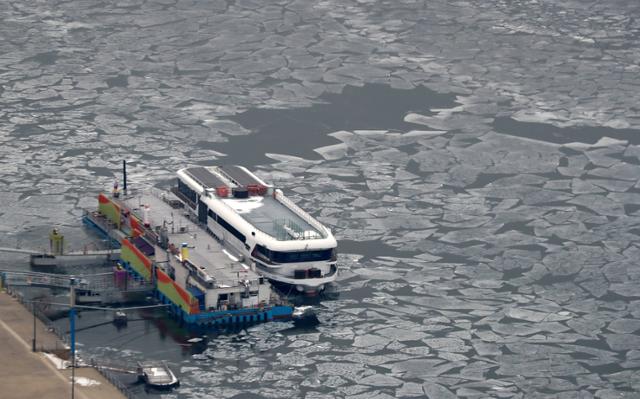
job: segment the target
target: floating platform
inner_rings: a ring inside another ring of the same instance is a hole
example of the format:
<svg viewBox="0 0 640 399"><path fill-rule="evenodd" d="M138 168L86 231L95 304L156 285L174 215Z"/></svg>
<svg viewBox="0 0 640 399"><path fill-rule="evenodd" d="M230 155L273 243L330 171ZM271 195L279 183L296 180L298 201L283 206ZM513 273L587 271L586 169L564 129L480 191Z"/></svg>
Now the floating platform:
<svg viewBox="0 0 640 399"><path fill-rule="evenodd" d="M83 221L111 239L118 239L121 246L120 263L130 275L137 279L151 282L154 287L154 295L162 304L167 304L170 312L179 320L189 325L209 327L292 319L294 308L275 292L268 281L243 263L242 256L230 252L211 234L200 226L184 208L176 207L177 199L171 192L143 192L116 198L99 195L99 212L86 212Z"/></svg>

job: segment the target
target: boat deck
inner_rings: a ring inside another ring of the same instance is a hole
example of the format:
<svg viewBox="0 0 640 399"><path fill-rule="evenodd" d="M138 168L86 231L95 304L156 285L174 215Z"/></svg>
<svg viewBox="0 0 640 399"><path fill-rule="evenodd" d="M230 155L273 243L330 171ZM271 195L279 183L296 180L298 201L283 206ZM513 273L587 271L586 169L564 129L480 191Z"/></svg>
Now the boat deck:
<svg viewBox="0 0 640 399"><path fill-rule="evenodd" d="M252 195L248 198L223 197L219 198L234 210L257 229L281 241L296 240L304 238L312 238L321 237L322 233L282 203L268 195ZM254 186L261 186L262 182L242 168L236 165L226 165L217 167L193 167L186 169L185 173L206 189L211 188L228 187L234 189L238 187L248 188Z"/></svg>
<svg viewBox="0 0 640 399"><path fill-rule="evenodd" d="M188 259L195 265L203 270L210 276L216 280L218 284L232 286L238 285L238 281L241 273L243 279L256 280L259 276L238 260L234 260L231 256L213 236L207 233L194 221L189 217L189 213L184 209L172 207L158 196L150 193L143 193L128 198L123 201L134 214L142 220L142 211L141 206L149 205L149 220L151 227L167 225L169 233L169 241L179 248L182 243L187 243L189 251ZM166 255L156 252L156 261L162 261ZM167 199L173 199L173 194L164 194Z"/></svg>
<svg viewBox="0 0 640 399"><path fill-rule="evenodd" d="M281 241L294 240L304 237L321 236L320 232L291 210L275 199L269 196L253 196L244 199L236 198L223 198L222 201L229 206L245 219L259 230Z"/></svg>

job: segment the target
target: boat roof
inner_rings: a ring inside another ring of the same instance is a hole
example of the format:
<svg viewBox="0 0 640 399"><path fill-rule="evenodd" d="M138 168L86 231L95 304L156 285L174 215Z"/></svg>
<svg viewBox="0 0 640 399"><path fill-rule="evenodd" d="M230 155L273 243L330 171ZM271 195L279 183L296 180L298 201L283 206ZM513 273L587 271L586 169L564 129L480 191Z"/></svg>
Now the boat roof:
<svg viewBox="0 0 640 399"><path fill-rule="evenodd" d="M254 195L247 198L223 197L218 198L227 205L251 225L279 241L322 238L323 234L286 205L269 195ZM238 187L265 186L265 183L241 166L235 165L221 165L223 166L193 167L184 169L185 173L206 189L224 186L233 188Z"/></svg>
<svg viewBox="0 0 640 399"><path fill-rule="evenodd" d="M281 241L316 238L322 237L320 232L283 204L270 196L253 196L246 198L221 198L221 200L257 229Z"/></svg>
<svg viewBox="0 0 640 399"><path fill-rule="evenodd" d="M206 188L215 188L229 185L228 182L223 181L220 177L214 174L208 169L204 167L191 167L193 168L188 168L184 171L197 182L201 185Z"/></svg>
<svg viewBox="0 0 640 399"><path fill-rule="evenodd" d="M263 184L243 168L237 165L223 165L218 168L238 186L246 187L253 185L258 185Z"/></svg>
<svg viewBox="0 0 640 399"><path fill-rule="evenodd" d="M232 187L238 187L261 186L265 183L260 181L257 177L249 172L243 167L236 165L224 165L220 166L200 167L192 167L184 169L184 172L205 188Z"/></svg>

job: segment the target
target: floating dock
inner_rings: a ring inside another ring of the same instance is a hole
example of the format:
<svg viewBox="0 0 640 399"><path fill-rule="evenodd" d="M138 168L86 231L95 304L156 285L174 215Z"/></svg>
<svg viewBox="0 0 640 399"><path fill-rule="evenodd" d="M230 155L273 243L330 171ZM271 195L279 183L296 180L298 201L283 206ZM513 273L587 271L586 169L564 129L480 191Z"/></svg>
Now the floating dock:
<svg viewBox="0 0 640 399"><path fill-rule="evenodd" d="M191 325L211 326L292 319L294 308L272 290L270 283L244 263L241 255L229 252L213 235L201 228L172 192L149 191L126 196L108 196L100 193L98 211L85 213L84 222L100 231L104 235L118 241L121 246L119 263L135 278L150 282L154 287L154 295L163 303L168 304L171 312L181 321Z"/></svg>

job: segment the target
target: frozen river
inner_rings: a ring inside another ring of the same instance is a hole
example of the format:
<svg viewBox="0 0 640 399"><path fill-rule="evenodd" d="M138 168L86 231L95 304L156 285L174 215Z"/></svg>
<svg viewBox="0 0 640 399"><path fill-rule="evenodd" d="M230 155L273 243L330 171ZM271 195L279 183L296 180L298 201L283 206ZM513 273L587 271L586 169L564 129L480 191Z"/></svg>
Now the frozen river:
<svg viewBox="0 0 640 399"><path fill-rule="evenodd" d="M95 194L110 187L124 157L129 161L131 186L167 186L177 169L190 165L239 162L250 166L330 227L340 242L340 298L321 302L319 327L303 330L275 322L193 343L190 335L165 319L144 315L119 331L109 324L102 313L85 314L79 322L82 354L122 361L168 359L183 382L168 398L391 398L395 397L464 398L603 398L640 397L640 79L640 3L632 1L268 1L5 1L0 4L0 247L43 247L51 225L60 226L75 249L95 239L79 226L83 207L96 207ZM0 268L28 267L16 257L2 257Z"/></svg>

